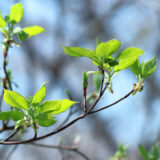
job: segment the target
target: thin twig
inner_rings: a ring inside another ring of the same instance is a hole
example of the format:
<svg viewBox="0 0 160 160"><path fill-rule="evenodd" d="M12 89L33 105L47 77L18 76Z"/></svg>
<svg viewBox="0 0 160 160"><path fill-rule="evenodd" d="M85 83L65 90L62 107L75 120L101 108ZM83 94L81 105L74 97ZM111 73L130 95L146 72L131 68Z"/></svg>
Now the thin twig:
<svg viewBox="0 0 160 160"><path fill-rule="evenodd" d="M77 146L67 146L57 145L59 146L55 145L49 145L37 143L30 143L30 144L38 147L42 147L51 149L55 149L66 150L74 152L84 158L85 160L89 160L89 159L85 154L80 151L79 151Z"/></svg>
<svg viewBox="0 0 160 160"><path fill-rule="evenodd" d="M91 112L88 114L92 114L100 111L108 108L116 104L125 99L132 94L134 90L131 91L123 97L111 104L97 110Z"/></svg>
<svg viewBox="0 0 160 160"><path fill-rule="evenodd" d="M20 126L17 130L16 130L6 138L2 141L6 142L7 141L17 134L21 128Z"/></svg>
<svg viewBox="0 0 160 160"><path fill-rule="evenodd" d="M15 126L5 126L1 128L0 129L0 133L4 131L11 130L13 130Z"/></svg>
<svg viewBox="0 0 160 160"><path fill-rule="evenodd" d="M36 138L35 140L34 138L22 141L12 141L10 142L0 141L0 144L8 145L19 144L23 144L28 143L42 139L43 139L50 136L58 133L62 131L70 126L79 120L84 118L89 114L93 112L95 113L95 111L92 111L102 96L105 91L107 87L106 85L104 89L103 88L102 94L99 95L99 96L95 102L89 109L86 113L84 113L73 120L64 126L47 134L41 136ZM129 96L129 95L133 93L134 90L133 90L126 95L115 102L111 104L96 111L97 112L101 110L105 109L114 105L118 103Z"/></svg>

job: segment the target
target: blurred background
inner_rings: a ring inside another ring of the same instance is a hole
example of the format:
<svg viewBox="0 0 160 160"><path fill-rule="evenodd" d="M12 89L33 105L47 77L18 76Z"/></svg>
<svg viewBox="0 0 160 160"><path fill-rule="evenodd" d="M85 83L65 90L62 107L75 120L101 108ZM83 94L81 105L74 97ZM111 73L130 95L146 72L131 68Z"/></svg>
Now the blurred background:
<svg viewBox="0 0 160 160"><path fill-rule="evenodd" d="M147 53L142 56L143 60L147 61L155 55L159 60L160 44L160 0L74 0L11 0L0 0L0 10L3 16L9 13L10 6L17 2L22 2L25 12L23 20L21 22L22 27L33 25L39 25L45 28L47 31L40 35L24 41L20 48L13 47L9 52L9 64L8 69L11 69L14 82L18 84L18 89L14 85L14 90L25 96L34 94L45 80L50 82L47 85L47 95L46 99L50 100L67 98L65 91L66 88L71 92L72 96L75 101L82 101L82 75L83 71L97 70L87 58L76 58L65 55L62 46L74 46L95 49L96 45L96 36L101 42L116 38L122 42L122 49L131 46L141 48ZM160 136L160 98L159 100L160 92L160 75L156 73L160 68L158 63L155 73L145 81L145 86L143 92L130 97L118 104L108 109L81 120L69 128L57 135L56 135L40 141L49 144L57 144L60 137L65 145L71 145L76 137L80 136L79 150L85 154L92 160L107 160L117 149L117 144L122 143L129 146L129 160L136 160L140 159L138 155L137 144L141 144L148 148L153 144L159 142ZM38 159L55 160L83 160L83 158L73 152L62 152L58 150L39 148L35 146L27 145L19 145L10 159L25 160L34 160ZM99 104L98 102L97 108L107 105L128 93L132 89L133 83L137 82L136 77L132 74L130 70L124 70L121 74L117 75L113 81L114 95L106 92ZM13 146L0 146L0 158L4 160L8 153L12 150ZM52 131L54 127L41 128L39 135ZM67 112L58 117L60 123L66 116ZM32 136L33 132L25 133L25 138ZM0 63L2 68L3 56L0 54ZM88 92L93 91L92 83ZM0 75L4 75L3 71L1 68ZM1 134L0 138L6 135ZM3 48L0 46L1 53ZM81 113L77 113L76 116Z"/></svg>

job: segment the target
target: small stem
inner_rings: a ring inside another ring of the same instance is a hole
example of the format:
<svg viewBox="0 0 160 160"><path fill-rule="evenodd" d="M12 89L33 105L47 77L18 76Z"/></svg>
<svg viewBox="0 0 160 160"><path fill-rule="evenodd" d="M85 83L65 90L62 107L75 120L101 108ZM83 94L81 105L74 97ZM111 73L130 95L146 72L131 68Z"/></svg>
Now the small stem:
<svg viewBox="0 0 160 160"><path fill-rule="evenodd" d="M111 104L106 106L94 111L90 112L89 114L95 113L108 108L116 104L125 99L129 96L135 91L133 90L131 90L128 94L118 100Z"/></svg>
<svg viewBox="0 0 160 160"><path fill-rule="evenodd" d="M13 133L3 140L5 143L7 141L17 134L21 128L20 126L18 129L13 132Z"/></svg>

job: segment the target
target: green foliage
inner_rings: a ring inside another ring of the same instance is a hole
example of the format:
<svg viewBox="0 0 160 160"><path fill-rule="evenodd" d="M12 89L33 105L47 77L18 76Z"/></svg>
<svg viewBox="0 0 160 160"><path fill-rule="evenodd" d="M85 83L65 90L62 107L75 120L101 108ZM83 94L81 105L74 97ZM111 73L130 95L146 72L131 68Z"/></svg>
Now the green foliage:
<svg viewBox="0 0 160 160"><path fill-rule="evenodd" d="M149 77L154 71L156 68L156 60L155 55L154 57L145 63L145 62L140 63L139 60L135 60L137 61L132 65L130 67L132 71L137 77L139 80L142 80Z"/></svg>
<svg viewBox="0 0 160 160"><path fill-rule="evenodd" d="M109 57L119 49L121 45L121 42L115 39L109 41L108 42L102 43L99 44L96 49L96 55L106 58L108 58Z"/></svg>
<svg viewBox="0 0 160 160"><path fill-rule="evenodd" d="M118 65L116 66L115 67L115 71L118 72L127 68L133 64L138 58L140 56L144 53L144 51L140 49L132 47L125 49L124 51L119 54L116 58L118 60L120 60Z"/></svg>
<svg viewBox="0 0 160 160"><path fill-rule="evenodd" d="M1 28L5 27L6 23L1 14L0 12L0 28L3 27Z"/></svg>
<svg viewBox="0 0 160 160"><path fill-rule="evenodd" d="M121 144L118 145L118 150L113 157L110 158L110 160L127 160L127 153L126 153L128 149L128 146L124 146Z"/></svg>
<svg viewBox="0 0 160 160"><path fill-rule="evenodd" d="M152 147L148 152L142 145L137 146L139 147L138 148L140 155L143 160L160 160L160 156L159 145L157 144L153 146Z"/></svg>
<svg viewBox="0 0 160 160"><path fill-rule="evenodd" d="M9 105L13 107L15 107L21 109L28 110L28 104L25 98L21 95L16 92L7 90L5 88L4 93L4 101Z"/></svg>
<svg viewBox="0 0 160 160"><path fill-rule="evenodd" d="M64 47L64 52L70 55L70 56L79 57L86 57L92 60L93 64L97 66L100 71L100 72L104 72L101 78L106 77L105 80L105 84L111 84L106 88L112 93L113 93L111 80L121 71L125 70L126 68L130 68L135 75L137 76L138 80L138 84L134 85L134 90L133 95L137 93L137 91L142 91L144 86L143 80L151 75L154 71L156 67L156 61L155 57L153 58L149 61L145 63L140 64L138 60L139 57L143 54L144 54L144 51L138 48L132 47L130 47L124 50L120 53L114 58L114 53L120 48L121 44L121 42L115 39L105 42L101 43L97 38L97 46L95 51L91 49L86 49L78 47ZM95 79L95 76L93 80L96 91L97 93L98 91L99 85L99 81ZM87 82L85 76L85 71L83 74L83 88L87 83L84 83L85 81ZM96 71L92 71L93 74L96 74ZM91 71L87 72L88 73Z"/></svg>
<svg viewBox="0 0 160 160"><path fill-rule="evenodd" d="M7 111L5 112L0 112L0 120L8 121L10 119L14 120L12 121L17 121L23 118L24 117L24 113L23 112L13 111Z"/></svg>
<svg viewBox="0 0 160 160"><path fill-rule="evenodd" d="M4 93L4 101L11 106L15 108L16 108L20 109L16 111L0 112L0 120L7 120L11 118L12 120L17 121L16 128L17 128L19 124L23 126L24 125L26 126L24 127L31 126L35 129L34 127L39 125L45 127L47 127L56 123L58 121L54 120L55 116L53 115L59 114L66 111L69 108L77 102L72 101L67 99L63 99L62 101L58 100L52 101L45 101L43 102L44 99L46 94L46 90L45 83L44 83L33 97L32 96L27 98L27 101L26 98L16 92L7 90L5 88ZM37 125L32 125L35 124Z"/></svg>
<svg viewBox="0 0 160 160"><path fill-rule="evenodd" d="M18 39L20 43L24 41L26 38L30 38L31 37L39 34L45 31L42 27L38 26L31 26L23 28L19 27L20 26L16 27L15 28L15 24L19 23L23 17L24 13L23 7L21 3L20 2L12 6L10 10L10 14L6 16L4 19L0 13L0 32L2 32L4 37L6 40L7 41L2 44L4 44L4 48L8 47L12 45L13 44L17 44L12 38L13 35L17 35ZM6 42L10 41L9 46L8 45Z"/></svg>

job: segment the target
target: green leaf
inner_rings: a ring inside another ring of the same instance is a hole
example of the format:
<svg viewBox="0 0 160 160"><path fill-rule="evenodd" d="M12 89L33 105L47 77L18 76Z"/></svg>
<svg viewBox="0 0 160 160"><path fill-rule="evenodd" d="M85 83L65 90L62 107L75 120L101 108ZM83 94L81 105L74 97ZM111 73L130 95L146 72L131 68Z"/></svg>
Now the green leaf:
<svg viewBox="0 0 160 160"><path fill-rule="evenodd" d="M101 85L101 78L99 74L94 74L93 77L93 83L96 93L98 93Z"/></svg>
<svg viewBox="0 0 160 160"><path fill-rule="evenodd" d="M85 72L83 72L83 76L82 80L83 88L87 88L88 86L88 74Z"/></svg>
<svg viewBox="0 0 160 160"><path fill-rule="evenodd" d="M13 111L8 111L4 112L0 112L0 120L2 120L9 121L7 120L12 119L13 121L17 121L23 118L24 117L24 113L23 112Z"/></svg>
<svg viewBox="0 0 160 160"><path fill-rule="evenodd" d="M132 47L130 47L126 49L119 54L116 58L116 59L121 60L127 60L132 58L137 60L137 58L143 54L144 54L144 51L138 48Z"/></svg>
<svg viewBox="0 0 160 160"><path fill-rule="evenodd" d="M6 24L6 23L1 14L0 12L0 27L4 28Z"/></svg>
<svg viewBox="0 0 160 160"><path fill-rule="evenodd" d="M111 66L115 66L119 64L120 63L112 58L104 58L104 62L110 65Z"/></svg>
<svg viewBox="0 0 160 160"><path fill-rule="evenodd" d="M21 3L16 3L18 4L13 5L10 10L10 20L16 22L17 23L22 19L24 12L24 11L23 7Z"/></svg>
<svg viewBox="0 0 160 160"><path fill-rule="evenodd" d="M22 30L21 31L17 33L18 39L20 43L21 43L30 36L25 32Z"/></svg>
<svg viewBox="0 0 160 160"><path fill-rule="evenodd" d="M15 107L21 109L28 110L28 105L26 100L25 97L24 97L16 92L4 89L4 101L9 105L13 107Z"/></svg>
<svg viewBox="0 0 160 160"><path fill-rule="evenodd" d="M102 57L106 58L110 56L120 48L121 44L121 42L115 39L102 43L99 44L96 49L96 53L98 56L102 56Z"/></svg>
<svg viewBox="0 0 160 160"><path fill-rule="evenodd" d="M144 53L144 51L140 49L132 47L125 49L124 51L119 54L116 58L116 59L121 61L119 61L119 65L117 65L114 67L114 71L117 72L118 72L125 69L129 67L133 64L135 63L135 62L138 58L140 56Z"/></svg>
<svg viewBox="0 0 160 160"><path fill-rule="evenodd" d="M32 102L32 104L39 104L44 100L46 93L46 89L45 84L46 84L45 82L33 97Z"/></svg>
<svg viewBox="0 0 160 160"><path fill-rule="evenodd" d="M143 64L142 69L142 77L145 78L149 77L154 71L156 68L156 60L155 55L152 59L147 62Z"/></svg>
<svg viewBox="0 0 160 160"><path fill-rule="evenodd" d="M139 73L141 76L141 65L138 59L130 66L131 71L138 77Z"/></svg>
<svg viewBox="0 0 160 160"><path fill-rule="evenodd" d="M140 154L143 159L144 160L149 160L149 156L147 151L143 146L139 145L138 148Z"/></svg>
<svg viewBox="0 0 160 160"><path fill-rule="evenodd" d="M78 57L84 57L82 56L88 57L92 59L94 55L92 51L91 53L89 50L83 48L77 47L64 47L64 52L67 54L71 56Z"/></svg>
<svg viewBox="0 0 160 160"><path fill-rule="evenodd" d="M42 27L38 26L29 26L31 27L27 27L23 29L24 32L28 34L28 38L36 35L41 33L45 31Z"/></svg>
<svg viewBox="0 0 160 160"><path fill-rule="evenodd" d="M44 101L40 106L38 109L38 112L41 113L49 112L51 115L53 111L56 111L60 109L61 105L61 104L60 100L56 100L54 101Z"/></svg>
<svg viewBox="0 0 160 160"><path fill-rule="evenodd" d="M96 38L96 45L98 46L100 43L101 42L97 39L99 38Z"/></svg>
<svg viewBox="0 0 160 160"><path fill-rule="evenodd" d="M48 127L56 123L57 121L53 119L56 118L52 115L49 115L45 113L42 113L40 114L36 117L38 121L38 123L39 125L44 127Z"/></svg>
<svg viewBox="0 0 160 160"><path fill-rule="evenodd" d="M77 102L66 99L65 99L61 101L61 106L59 110L51 112L53 113L51 114L59 114L66 111L66 110L76 103L77 103Z"/></svg>

